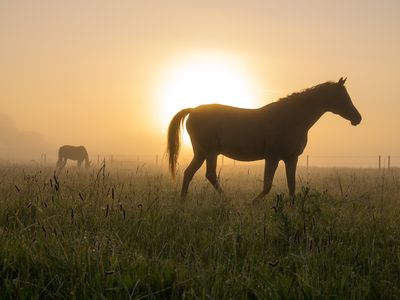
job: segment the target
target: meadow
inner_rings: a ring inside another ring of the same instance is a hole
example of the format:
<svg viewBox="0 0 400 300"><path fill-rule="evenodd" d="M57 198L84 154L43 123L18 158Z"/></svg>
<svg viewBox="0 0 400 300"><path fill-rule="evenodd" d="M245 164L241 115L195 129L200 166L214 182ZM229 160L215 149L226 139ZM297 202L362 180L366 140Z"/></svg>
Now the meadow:
<svg viewBox="0 0 400 300"><path fill-rule="evenodd" d="M222 186L226 193L221 198L204 178L204 170L196 175L186 200L182 202L179 197L181 178L173 181L164 167L142 165L126 168L103 164L86 171L70 167L55 175L53 166L23 165L3 163L0 167L0 299L7 299L278 299L285 298L306 299L362 299L400 299L400 170L317 168L299 168L296 199L293 203L287 196L286 180L281 165L278 170L272 191L261 205L252 206L250 200L260 191L262 183L262 166L227 166L220 170Z"/></svg>

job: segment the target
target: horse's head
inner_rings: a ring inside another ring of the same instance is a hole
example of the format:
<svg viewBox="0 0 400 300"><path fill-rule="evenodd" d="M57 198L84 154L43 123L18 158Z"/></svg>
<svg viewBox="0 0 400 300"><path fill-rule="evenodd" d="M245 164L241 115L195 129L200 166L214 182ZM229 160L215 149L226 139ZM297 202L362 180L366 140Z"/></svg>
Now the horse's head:
<svg viewBox="0 0 400 300"><path fill-rule="evenodd" d="M356 126L360 123L362 118L360 114L356 108L353 104L351 99L344 85L346 78L341 77L338 82L332 85L332 90L330 94L330 105L329 110L333 113L337 114L346 119L350 121L352 125Z"/></svg>

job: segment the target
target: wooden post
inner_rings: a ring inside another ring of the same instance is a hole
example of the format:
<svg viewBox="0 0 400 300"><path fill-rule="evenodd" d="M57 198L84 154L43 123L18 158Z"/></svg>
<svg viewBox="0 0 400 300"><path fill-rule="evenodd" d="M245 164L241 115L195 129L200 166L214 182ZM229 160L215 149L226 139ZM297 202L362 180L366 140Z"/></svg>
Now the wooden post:
<svg viewBox="0 0 400 300"><path fill-rule="evenodd" d="M307 155L306 158L306 168L308 171L309 165L309 155Z"/></svg>
<svg viewBox="0 0 400 300"><path fill-rule="evenodd" d="M381 157L379 154L378 163L379 169L381 169Z"/></svg>
<svg viewBox="0 0 400 300"><path fill-rule="evenodd" d="M388 158L387 163L387 167L389 171L390 167L390 155L388 155L388 156L387 160Z"/></svg>
<svg viewBox="0 0 400 300"><path fill-rule="evenodd" d="M42 164L46 164L46 153L41 153L40 159L40 163Z"/></svg>

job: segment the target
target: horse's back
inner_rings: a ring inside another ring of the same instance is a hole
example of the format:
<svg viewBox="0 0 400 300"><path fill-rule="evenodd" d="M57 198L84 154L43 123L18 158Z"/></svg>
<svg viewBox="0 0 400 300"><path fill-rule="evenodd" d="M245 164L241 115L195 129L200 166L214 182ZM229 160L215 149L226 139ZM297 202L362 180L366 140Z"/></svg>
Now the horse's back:
<svg viewBox="0 0 400 300"><path fill-rule="evenodd" d="M284 103L275 102L258 109L244 109L222 105L206 105L200 106L192 110L186 122L186 126L191 139L194 151L199 153L204 156L217 154L221 154L237 160L249 161L262 159L269 155L286 157L296 153L301 153L306 142L306 134L287 125L293 121L284 114L285 108Z"/></svg>
<svg viewBox="0 0 400 300"><path fill-rule="evenodd" d="M263 131L260 127L263 123L258 109L245 109L223 105L213 104L211 105L203 105L196 108L189 115L186 126L192 142L194 150L199 152L205 156L212 154L223 154L234 159L245 160L253 160L262 158L264 155L264 148L265 142Z"/></svg>
<svg viewBox="0 0 400 300"><path fill-rule="evenodd" d="M249 110L224 105L214 104L208 105L202 105L192 110L187 120L186 125L189 134L199 134L203 133L205 134L212 135L212 133L216 133L223 127L236 127L239 123L244 122L251 122L252 118L246 117L249 116Z"/></svg>
<svg viewBox="0 0 400 300"><path fill-rule="evenodd" d="M87 156L87 152L85 147L83 146L78 146L64 145L59 148L59 156L68 158L74 160L79 160L84 158Z"/></svg>

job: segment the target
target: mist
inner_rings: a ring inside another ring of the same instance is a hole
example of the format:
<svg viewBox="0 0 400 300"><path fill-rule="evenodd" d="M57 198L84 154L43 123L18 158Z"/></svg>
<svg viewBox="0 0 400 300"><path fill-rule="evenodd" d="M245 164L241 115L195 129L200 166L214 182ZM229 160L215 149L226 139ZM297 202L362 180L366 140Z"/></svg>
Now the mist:
<svg viewBox="0 0 400 300"><path fill-rule="evenodd" d="M398 155L400 140L396 139L398 124L398 93L396 87L400 62L398 54L400 50L398 8L398 3L372 3L362 11L357 3L316 4L311 11L307 5L291 3L291 10L284 2L276 4L259 1L229 3L229 10L207 1L194 5L177 1L158 4L124 1L117 7L110 3L80 2L57 4L49 0L32 3L13 1L2 3L0 11L0 35L4 41L0 50L0 90L1 104L0 159L38 159L43 151L49 160L55 158L60 145L84 145L91 156L104 155L122 156L134 159L138 156L164 155L166 143L165 105L156 97L158 85L168 82L168 78L160 77L182 57L205 50L238 57L248 67L251 77L257 78L256 99L261 106L286 95L323 82L347 76L346 86L365 121L355 129L335 116L327 115L311 130L305 154L316 155ZM189 99L182 99L182 108L187 108ZM238 19L242 25L238 31ZM191 155L191 146L186 152Z"/></svg>
<svg viewBox="0 0 400 300"><path fill-rule="evenodd" d="M41 154L51 151L52 147L39 132L19 129L12 118L5 114L0 113L0 155L1 159L14 161L27 160L33 160L40 159Z"/></svg>

